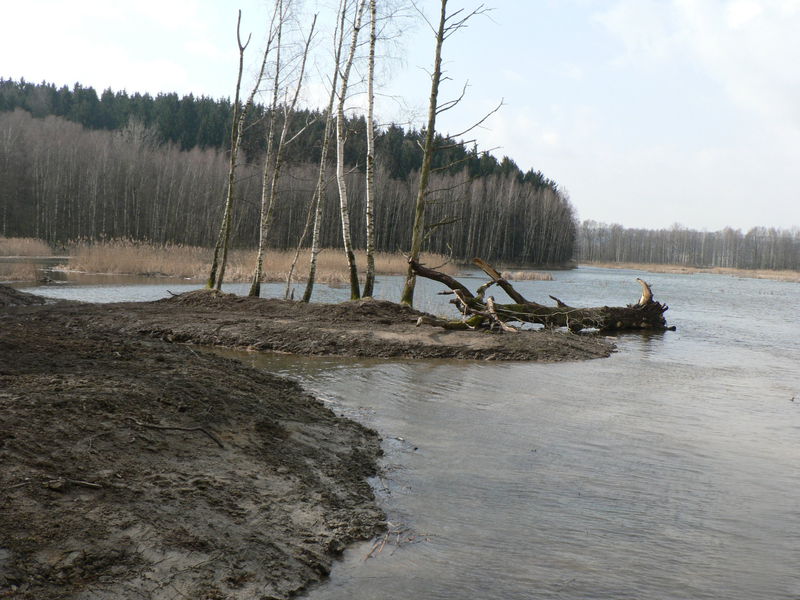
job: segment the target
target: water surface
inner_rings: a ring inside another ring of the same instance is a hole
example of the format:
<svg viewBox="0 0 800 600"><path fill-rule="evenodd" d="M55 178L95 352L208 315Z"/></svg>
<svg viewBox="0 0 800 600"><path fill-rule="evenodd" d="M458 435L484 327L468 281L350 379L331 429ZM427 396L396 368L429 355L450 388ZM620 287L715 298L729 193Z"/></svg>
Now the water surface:
<svg viewBox="0 0 800 600"><path fill-rule="evenodd" d="M800 309L800 284L707 275L647 275L658 298L674 307L666 314L679 331L653 335L619 335L619 352L608 359L551 365L462 362L358 362L248 355L250 362L295 377L342 411L378 429L385 438L387 475L376 484L391 522L411 527L423 542L398 546L387 544L377 557L364 561L373 544L356 545L333 571L331 581L310 592L308 599L450 598L662 598L795 599L800 597L800 355L799 328L776 318ZM555 295L572 304L621 304L638 296L634 272L582 269L556 275L556 281L517 284L533 300Z"/></svg>
<svg viewBox="0 0 800 600"><path fill-rule="evenodd" d="M411 528L420 543L387 544L377 556L365 561L372 543L354 546L334 569L330 581L307 594L310 600L396 598L443 599L655 598L800 599L800 327L784 319L800 310L800 284L712 275L646 274L657 299L672 305L666 316L678 332L618 335L619 351L608 359L550 365L453 361L362 361L239 353L244 361L297 378L336 409L377 429L385 439L385 475L374 483L391 522ZM637 272L585 268L553 274L556 281L515 284L530 299L545 301L550 293L573 305L617 305L638 300ZM440 286L425 281L420 304L435 312L448 312L447 297L432 295ZM398 298L400 278L382 278L380 296ZM320 299L332 301L344 298L346 290L326 290ZM97 302L113 293L91 290ZM184 289L169 283L173 293Z"/></svg>

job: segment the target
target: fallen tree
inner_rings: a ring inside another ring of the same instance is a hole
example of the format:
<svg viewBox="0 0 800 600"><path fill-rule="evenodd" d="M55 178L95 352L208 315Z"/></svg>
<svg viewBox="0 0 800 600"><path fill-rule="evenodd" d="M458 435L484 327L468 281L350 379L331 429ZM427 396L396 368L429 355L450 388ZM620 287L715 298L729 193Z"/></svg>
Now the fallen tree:
<svg viewBox="0 0 800 600"><path fill-rule="evenodd" d="M451 289L444 293L456 296L451 302L458 307L463 316L461 320L450 320L431 317L420 317L416 325L425 324L459 330L486 328L512 332L518 330L508 322L541 324L549 328L565 327L574 333L586 329L596 329L602 331L647 330L655 331L674 330L674 326L669 328L663 315L669 307L654 300L650 287L643 279L636 278L642 288L642 295L637 303L621 307L603 307L580 308L570 306L554 296L549 297L556 302L556 306L546 306L526 299L490 265L477 257L472 262L492 278L473 294L467 287L453 277L422 265L411 258L408 263L417 275L439 282ZM498 304L492 296L485 298L486 291L493 285L500 287L513 300L511 304Z"/></svg>

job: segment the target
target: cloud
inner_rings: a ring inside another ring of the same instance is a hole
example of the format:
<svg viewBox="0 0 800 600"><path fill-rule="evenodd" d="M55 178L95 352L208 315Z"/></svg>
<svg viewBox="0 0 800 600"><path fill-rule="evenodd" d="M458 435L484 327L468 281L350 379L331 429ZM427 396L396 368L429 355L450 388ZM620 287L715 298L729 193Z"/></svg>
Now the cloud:
<svg viewBox="0 0 800 600"><path fill-rule="evenodd" d="M739 109L753 113L776 128L790 126L800 131L800 70L797 66L800 62L800 0L744 0L722 1L672 0L668 2L656 2L652 0L618 0L607 10L597 15L595 20L622 43L622 51L612 60L616 68L633 66L647 70L678 64L683 70L694 69L700 71L706 79L715 83Z"/></svg>
<svg viewBox="0 0 800 600"><path fill-rule="evenodd" d="M682 31L675 21L675 10L669 2L660 2L656 0L617 0L606 10L596 14L593 18L622 43L623 52L617 55L613 62L618 67L648 64L672 59L680 48Z"/></svg>
<svg viewBox="0 0 800 600"><path fill-rule="evenodd" d="M756 115L775 129L790 127L800 134L800 71L797 67L800 62L800 39L796 33L800 28L800 11L794 10L796 4L778 1L758 3L744 0L728 4L718 3L700 3L688 0L675 0L677 13L685 27L687 49L703 68L708 77L716 81L737 106Z"/></svg>
<svg viewBox="0 0 800 600"><path fill-rule="evenodd" d="M725 19L728 26L732 29L738 29L762 14L763 8L759 3L752 0L736 0L725 7Z"/></svg>

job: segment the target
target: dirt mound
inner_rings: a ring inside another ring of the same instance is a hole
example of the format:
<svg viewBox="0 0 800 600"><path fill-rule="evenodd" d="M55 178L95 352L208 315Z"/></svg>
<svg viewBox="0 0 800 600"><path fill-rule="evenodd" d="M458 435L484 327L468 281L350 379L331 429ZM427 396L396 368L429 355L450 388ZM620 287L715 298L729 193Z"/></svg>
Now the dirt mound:
<svg viewBox="0 0 800 600"><path fill-rule="evenodd" d="M368 299L364 299L331 305L316 304L310 305L306 311L308 315L336 320L345 320L349 322L365 322L384 325L393 324L404 324L415 323L418 317L425 314L408 306L384 300Z"/></svg>
<svg viewBox="0 0 800 600"><path fill-rule="evenodd" d="M384 300L368 299L332 304L304 303L300 301L244 297L213 290L202 289L188 292L157 301L160 304L177 305L200 309L210 309L235 313L241 311L250 311L254 314L267 315L279 314L283 317L289 317L319 320L322 325L327 321L335 322L344 320L349 323L368 322L375 324L414 323L419 316L425 314L407 306Z"/></svg>
<svg viewBox="0 0 800 600"><path fill-rule="evenodd" d="M174 295L154 302L158 304L179 305L190 307L203 308L218 308L241 307L247 304L258 303L259 299L241 296L212 289L200 289Z"/></svg>
<svg viewBox="0 0 800 600"><path fill-rule="evenodd" d="M45 299L35 295L23 292L9 286L0 283L0 307L15 306L22 306L39 305L45 303Z"/></svg>
<svg viewBox="0 0 800 600"><path fill-rule="evenodd" d="M378 435L353 422L338 417L291 382L183 346L142 339L91 327L92 317L77 317L91 307L47 307L41 309L19 308L5 314L0 341L0 506L0 597L43 600L70 598L286 598L328 574L334 556L354 539L371 537L382 525L382 518L365 478L374 474L380 449ZM54 319L49 309L61 310Z"/></svg>

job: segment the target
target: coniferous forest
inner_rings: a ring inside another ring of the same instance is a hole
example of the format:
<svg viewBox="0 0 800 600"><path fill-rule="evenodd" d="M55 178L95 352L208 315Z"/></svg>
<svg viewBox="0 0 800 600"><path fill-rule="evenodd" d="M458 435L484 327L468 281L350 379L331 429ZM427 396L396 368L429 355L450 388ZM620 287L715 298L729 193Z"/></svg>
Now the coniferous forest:
<svg viewBox="0 0 800 600"><path fill-rule="evenodd" d="M91 240L117 238L211 246L215 242L225 192L232 111L231 101L173 94L150 95L106 90L99 95L93 88L75 84L73 88L0 79L0 233L5 236L34 236L56 244L78 239ZM557 266L572 257L577 225L573 208L556 183L533 169L524 172L509 158L498 159L436 134L441 150L434 155L432 185L436 195L431 205L426 249L466 260L477 254L493 261ZM389 252L406 250L413 217L413 202L422 155L421 132L392 125L375 131L376 194L375 209L377 250ZM274 248L294 248L302 232L317 174L325 117L317 111L295 110L292 122L300 133L286 151L284 174L270 240ZM241 248L257 245L262 156L265 151L265 107L256 104L247 116L241 147L243 155L237 176L240 205L234 218L233 243ZM345 151L354 245L364 247L364 214L365 118L348 118ZM335 247L341 245L334 186L329 186L324 203L322 246Z"/></svg>

